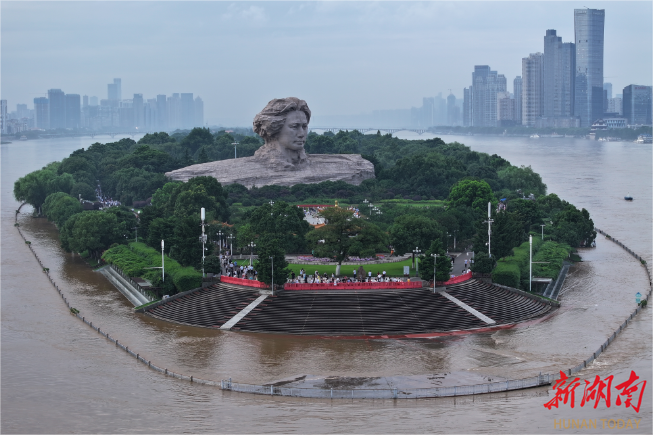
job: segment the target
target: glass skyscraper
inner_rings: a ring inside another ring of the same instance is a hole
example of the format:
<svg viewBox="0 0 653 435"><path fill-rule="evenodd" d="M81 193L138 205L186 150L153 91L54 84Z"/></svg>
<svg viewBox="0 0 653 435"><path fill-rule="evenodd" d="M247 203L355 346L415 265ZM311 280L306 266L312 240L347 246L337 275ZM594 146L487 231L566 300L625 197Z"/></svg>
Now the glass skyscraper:
<svg viewBox="0 0 653 435"><path fill-rule="evenodd" d="M576 52L575 79L575 96L574 113L580 118L581 127L588 127L603 115L603 89L604 33L605 11L596 9L574 9L575 45Z"/></svg>

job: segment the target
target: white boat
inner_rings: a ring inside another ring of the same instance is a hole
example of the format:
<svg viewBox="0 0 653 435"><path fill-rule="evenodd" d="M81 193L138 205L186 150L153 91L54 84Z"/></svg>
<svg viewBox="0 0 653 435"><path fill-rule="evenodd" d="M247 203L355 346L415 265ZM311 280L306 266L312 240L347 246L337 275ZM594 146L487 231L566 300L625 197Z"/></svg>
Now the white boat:
<svg viewBox="0 0 653 435"><path fill-rule="evenodd" d="M540 137L537 133L532 135L531 134L530 138L540 138Z"/></svg>

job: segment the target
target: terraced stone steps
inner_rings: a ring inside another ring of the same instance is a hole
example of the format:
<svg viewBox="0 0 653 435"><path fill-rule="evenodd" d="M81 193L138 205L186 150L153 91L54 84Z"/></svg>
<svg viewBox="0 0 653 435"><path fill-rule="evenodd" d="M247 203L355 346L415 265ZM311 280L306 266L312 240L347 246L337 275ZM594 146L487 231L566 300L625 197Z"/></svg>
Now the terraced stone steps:
<svg viewBox="0 0 653 435"><path fill-rule="evenodd" d="M419 289L356 290L336 291L289 291L269 296L232 326L231 330L293 334L332 336L395 335L462 330L487 327L486 323L442 295L425 288ZM147 311L148 315L182 324L218 328L226 323L259 297L259 292L253 289L230 284L220 283ZM449 294L500 324L508 324L540 316L552 309L548 304L480 281L472 280L446 288Z"/></svg>

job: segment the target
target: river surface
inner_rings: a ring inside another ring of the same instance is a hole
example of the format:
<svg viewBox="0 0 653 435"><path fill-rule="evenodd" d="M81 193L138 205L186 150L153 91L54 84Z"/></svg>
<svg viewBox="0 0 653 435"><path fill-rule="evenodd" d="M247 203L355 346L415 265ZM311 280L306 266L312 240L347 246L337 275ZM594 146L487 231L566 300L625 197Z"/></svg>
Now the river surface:
<svg viewBox="0 0 653 435"><path fill-rule="evenodd" d="M649 383L639 414L632 409L602 404L597 408L563 405L548 411L543 405L554 397L550 388L452 399L404 400L316 400L259 396L228 392L166 377L150 370L116 348L70 314L12 224L18 204L12 197L13 182L19 177L103 138L65 138L19 142L2 145L1 360L2 433L110 432L115 433L225 432L232 433L290 432L297 433L487 433L553 433L555 419L640 419L639 428L618 432L651 433L652 310L644 310L592 366L580 374L584 378L613 375L621 383L633 369ZM596 249L581 251L584 261L571 268L561 296L562 308L542 322L494 332L421 340L339 340L216 331L170 324L132 312L132 306L105 278L59 248L56 228L44 220L29 217L30 207L24 207L19 219L22 230L70 302L102 329L157 365L188 375L217 380L231 377L236 382L262 383L303 374L326 376L402 376L446 373L464 380L466 374L519 378L571 368L592 354L635 308L635 292L647 292L647 278L642 266L620 248L599 235ZM515 165L529 165L542 176L550 192L589 210L596 225L652 262L652 157L650 145L570 139L542 139L468 136L442 136L446 142L459 141L476 150L502 156ZM561 430L565 432L613 432L600 429ZM636 199L631 203L622 200L628 192ZM428 138L409 134L401 138Z"/></svg>

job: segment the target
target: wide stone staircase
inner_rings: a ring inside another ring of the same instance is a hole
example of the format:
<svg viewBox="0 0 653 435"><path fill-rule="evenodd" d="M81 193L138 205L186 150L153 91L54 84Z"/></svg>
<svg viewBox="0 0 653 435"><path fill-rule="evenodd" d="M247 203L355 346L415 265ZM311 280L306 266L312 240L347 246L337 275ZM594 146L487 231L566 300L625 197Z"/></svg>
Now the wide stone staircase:
<svg viewBox="0 0 653 435"><path fill-rule="evenodd" d="M231 329L239 331L332 336L367 336L400 335L473 329L489 326L485 322L440 294L426 288L418 289L319 291L282 291L273 296L269 296L234 325ZM183 324L218 328L259 297L259 293L253 289L224 283L220 283L147 311L148 315ZM446 288L449 294L494 320L497 325L511 323L543 315L553 308L549 304L479 281L471 280Z"/></svg>

